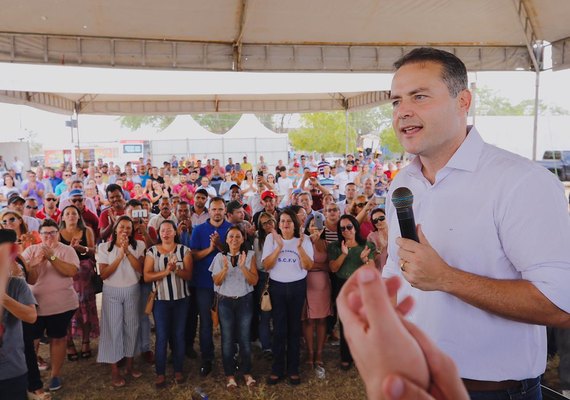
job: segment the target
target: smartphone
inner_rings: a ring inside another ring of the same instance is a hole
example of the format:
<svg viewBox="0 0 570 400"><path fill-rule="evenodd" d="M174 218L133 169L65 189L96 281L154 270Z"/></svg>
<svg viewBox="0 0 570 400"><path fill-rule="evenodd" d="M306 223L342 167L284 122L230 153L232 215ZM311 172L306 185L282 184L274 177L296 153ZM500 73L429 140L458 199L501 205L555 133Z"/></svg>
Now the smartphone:
<svg viewBox="0 0 570 400"><path fill-rule="evenodd" d="M315 177L316 179L317 175L318 177L317 172L311 172L310 175L311 173L311 177Z"/></svg>
<svg viewBox="0 0 570 400"><path fill-rule="evenodd" d="M262 170L258 170L257 173L257 175L263 177L263 175L264 175Z"/></svg>
<svg viewBox="0 0 570 400"><path fill-rule="evenodd" d="M314 215L315 224L315 228L318 230L320 230L324 229L324 226L325 218L323 214L319 212L315 212Z"/></svg>
<svg viewBox="0 0 570 400"><path fill-rule="evenodd" d="M132 218L146 218L148 217L148 213L146 209L141 209L143 210L133 210L132 213Z"/></svg>

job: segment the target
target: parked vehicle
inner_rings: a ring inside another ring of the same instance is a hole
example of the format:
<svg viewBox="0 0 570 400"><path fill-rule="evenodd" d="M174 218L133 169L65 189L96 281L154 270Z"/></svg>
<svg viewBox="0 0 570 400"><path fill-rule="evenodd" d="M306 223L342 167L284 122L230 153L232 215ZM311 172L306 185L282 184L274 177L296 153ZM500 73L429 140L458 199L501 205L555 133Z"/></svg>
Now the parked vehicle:
<svg viewBox="0 0 570 400"><path fill-rule="evenodd" d="M536 162L548 169L559 177L560 180L563 181L570 180L570 150L567 151L556 150L552 151L545 151L542 160Z"/></svg>

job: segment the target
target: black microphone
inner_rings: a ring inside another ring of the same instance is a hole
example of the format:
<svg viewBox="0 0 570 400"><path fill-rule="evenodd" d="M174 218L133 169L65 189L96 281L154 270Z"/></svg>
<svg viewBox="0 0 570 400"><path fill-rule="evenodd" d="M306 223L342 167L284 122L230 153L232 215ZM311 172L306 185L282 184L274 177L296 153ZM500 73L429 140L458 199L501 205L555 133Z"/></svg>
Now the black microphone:
<svg viewBox="0 0 570 400"><path fill-rule="evenodd" d="M396 209L399 225L400 225L401 237L413 240L419 243L413 211L412 205L413 203L413 193L406 187L401 187L396 189L395 189L392 195L392 201Z"/></svg>

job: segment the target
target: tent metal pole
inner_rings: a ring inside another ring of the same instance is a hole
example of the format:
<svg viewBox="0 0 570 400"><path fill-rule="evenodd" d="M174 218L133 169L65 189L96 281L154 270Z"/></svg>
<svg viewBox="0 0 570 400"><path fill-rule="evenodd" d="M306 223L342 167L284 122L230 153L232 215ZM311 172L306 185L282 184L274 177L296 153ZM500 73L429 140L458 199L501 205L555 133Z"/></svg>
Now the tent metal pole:
<svg viewBox="0 0 570 400"><path fill-rule="evenodd" d="M540 79L540 70L535 71L535 87L534 110L534 116L533 137L532 160L535 161L537 160L537 143L538 127L539 105L539 101Z"/></svg>
<svg viewBox="0 0 570 400"><path fill-rule="evenodd" d="M346 140L345 157L349 152L349 123L348 108L345 108L345 121L346 125L345 134Z"/></svg>

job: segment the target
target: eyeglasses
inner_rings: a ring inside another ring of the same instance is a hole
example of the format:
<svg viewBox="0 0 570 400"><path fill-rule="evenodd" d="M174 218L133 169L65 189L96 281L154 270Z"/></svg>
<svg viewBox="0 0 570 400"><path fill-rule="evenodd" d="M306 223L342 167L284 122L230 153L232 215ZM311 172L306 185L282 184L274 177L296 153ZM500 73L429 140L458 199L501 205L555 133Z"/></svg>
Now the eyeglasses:
<svg viewBox="0 0 570 400"><path fill-rule="evenodd" d="M54 202L58 200L55 198L45 198L45 201L54 201Z"/></svg>
<svg viewBox="0 0 570 400"><path fill-rule="evenodd" d="M56 231L44 231L39 233L41 234L39 235L46 236L54 236L58 234L60 232Z"/></svg>
<svg viewBox="0 0 570 400"><path fill-rule="evenodd" d="M357 207L361 207L361 208L366 206L367 204L367 202L362 202L364 203L357 203L356 205Z"/></svg>
<svg viewBox="0 0 570 400"><path fill-rule="evenodd" d="M345 226L341 226L340 228L341 232L343 232L347 230L350 231L352 231L354 227L352 224L349 224Z"/></svg>
<svg viewBox="0 0 570 400"><path fill-rule="evenodd" d="M11 217L6 220L2 220L2 225L7 225L9 223L13 223L15 222L17 218L15 217Z"/></svg>
<svg viewBox="0 0 570 400"><path fill-rule="evenodd" d="M375 224L379 222L385 221L386 217L385 216L381 216L377 218L375 218L371 220L373 224Z"/></svg>
<svg viewBox="0 0 570 400"><path fill-rule="evenodd" d="M34 206L26 205L25 208L28 209L32 209L37 210L38 208L38 206Z"/></svg>
<svg viewBox="0 0 570 400"><path fill-rule="evenodd" d="M328 212L338 212L340 211L339 208L338 208L334 207L336 208L331 208L326 211Z"/></svg>
<svg viewBox="0 0 570 400"><path fill-rule="evenodd" d="M70 202L74 203L78 203L83 201L83 198L73 198L75 199L71 199Z"/></svg>

